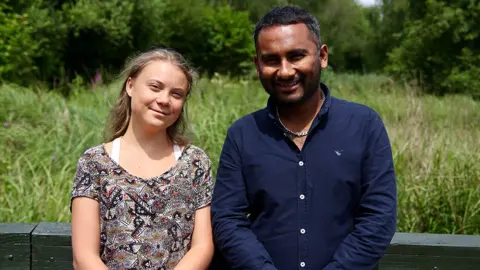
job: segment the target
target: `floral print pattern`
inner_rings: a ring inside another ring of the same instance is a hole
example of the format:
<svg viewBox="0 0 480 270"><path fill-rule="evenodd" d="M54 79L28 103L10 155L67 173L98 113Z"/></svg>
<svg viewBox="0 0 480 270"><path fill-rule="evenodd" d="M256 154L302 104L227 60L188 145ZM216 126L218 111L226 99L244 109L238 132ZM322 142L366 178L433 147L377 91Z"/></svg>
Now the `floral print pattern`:
<svg viewBox="0 0 480 270"><path fill-rule="evenodd" d="M194 225L195 210L210 204L213 188L213 183L211 171L211 161L203 150L190 144L185 147L175 165L158 177L146 179L132 175L113 160L106 151L103 144L86 150L79 160L72 190L72 200L76 197L87 197L97 200L100 208L101 248L101 259L109 269L173 269L187 252L189 248Z"/></svg>

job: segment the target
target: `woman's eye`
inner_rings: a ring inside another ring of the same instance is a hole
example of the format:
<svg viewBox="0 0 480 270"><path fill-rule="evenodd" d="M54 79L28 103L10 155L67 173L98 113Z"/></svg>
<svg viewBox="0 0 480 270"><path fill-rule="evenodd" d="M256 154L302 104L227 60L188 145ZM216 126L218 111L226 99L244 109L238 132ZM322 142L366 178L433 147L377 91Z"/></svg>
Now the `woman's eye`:
<svg viewBox="0 0 480 270"><path fill-rule="evenodd" d="M160 89L161 88L157 85L150 85L150 89L152 89L154 91L159 91Z"/></svg>
<svg viewBox="0 0 480 270"><path fill-rule="evenodd" d="M173 95L174 97L179 98L183 98L183 94L178 92L174 92Z"/></svg>

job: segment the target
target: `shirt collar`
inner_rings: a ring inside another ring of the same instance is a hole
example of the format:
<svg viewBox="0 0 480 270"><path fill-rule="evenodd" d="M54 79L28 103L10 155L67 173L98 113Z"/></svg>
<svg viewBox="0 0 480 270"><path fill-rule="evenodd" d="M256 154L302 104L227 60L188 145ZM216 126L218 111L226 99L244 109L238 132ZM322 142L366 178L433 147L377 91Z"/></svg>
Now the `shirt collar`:
<svg viewBox="0 0 480 270"><path fill-rule="evenodd" d="M321 88L324 93L325 97L325 99L319 112L317 116L319 119L325 114L328 112L331 105L331 98L330 91L327 85L321 82L320 83ZM271 119L276 119L276 105L275 103L271 97L269 97L267 103L267 108L268 114Z"/></svg>

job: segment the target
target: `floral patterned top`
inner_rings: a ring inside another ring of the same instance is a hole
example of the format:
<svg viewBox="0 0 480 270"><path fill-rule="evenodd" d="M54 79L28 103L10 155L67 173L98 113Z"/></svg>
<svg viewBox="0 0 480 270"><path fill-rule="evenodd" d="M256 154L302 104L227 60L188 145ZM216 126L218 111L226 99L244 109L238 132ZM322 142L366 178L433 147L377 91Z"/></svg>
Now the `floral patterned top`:
<svg viewBox="0 0 480 270"><path fill-rule="evenodd" d="M103 144L86 150L79 160L72 190L72 199L80 196L93 198L99 202L100 212L101 244L100 255L102 260L109 269L173 269L187 252L189 248L194 225L194 211L210 204L213 187L213 183L211 171L211 162L206 153L198 147L189 144L183 150L175 165L158 177L145 179L132 175L115 162L106 151Z"/></svg>

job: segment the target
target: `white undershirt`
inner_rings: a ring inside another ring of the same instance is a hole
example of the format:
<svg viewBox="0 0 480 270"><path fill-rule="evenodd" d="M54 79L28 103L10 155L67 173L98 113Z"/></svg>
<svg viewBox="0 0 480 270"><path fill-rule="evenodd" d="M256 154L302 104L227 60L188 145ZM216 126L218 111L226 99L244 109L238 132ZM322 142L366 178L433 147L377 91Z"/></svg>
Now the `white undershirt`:
<svg viewBox="0 0 480 270"><path fill-rule="evenodd" d="M119 164L120 152L120 137L117 138L112 141L112 152L111 156L114 161ZM178 160L181 155L181 151L180 147L176 144L174 144L174 150L175 160Z"/></svg>

